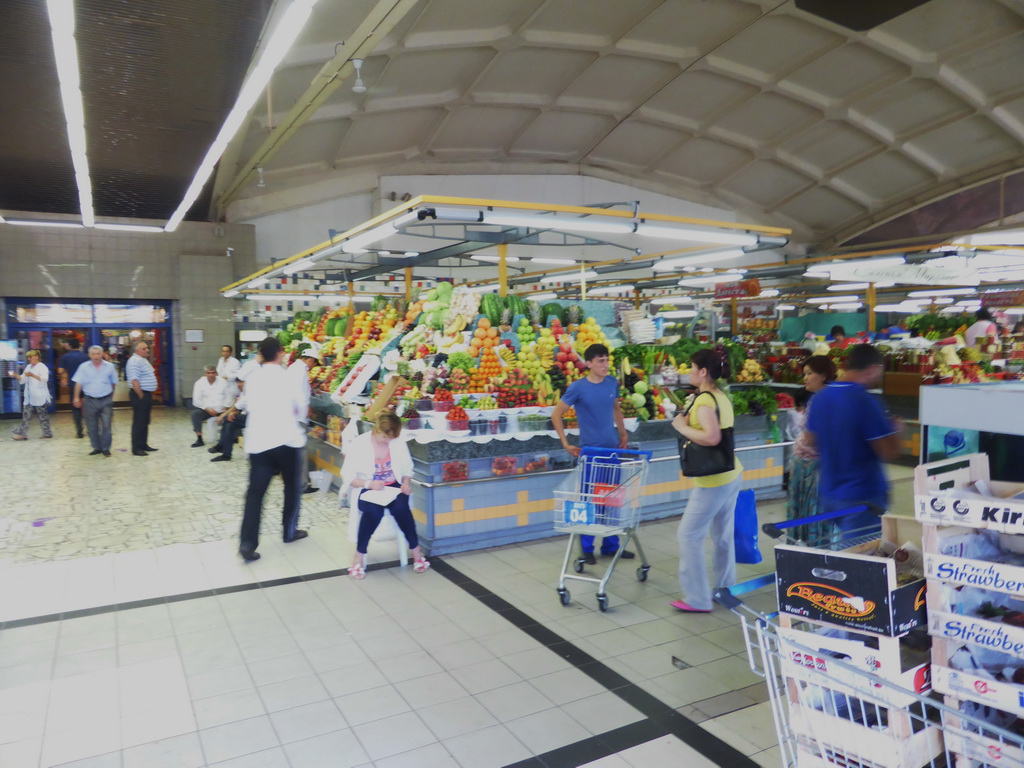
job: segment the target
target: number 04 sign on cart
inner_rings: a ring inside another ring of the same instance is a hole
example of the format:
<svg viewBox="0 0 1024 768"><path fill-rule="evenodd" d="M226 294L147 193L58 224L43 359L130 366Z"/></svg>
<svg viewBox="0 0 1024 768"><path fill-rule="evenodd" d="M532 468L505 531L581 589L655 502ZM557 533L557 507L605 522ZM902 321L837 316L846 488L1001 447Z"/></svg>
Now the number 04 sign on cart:
<svg viewBox="0 0 1024 768"><path fill-rule="evenodd" d="M565 512L567 520L570 524L585 525L594 525L596 514L595 506L592 502L586 501L572 501L567 506Z"/></svg>

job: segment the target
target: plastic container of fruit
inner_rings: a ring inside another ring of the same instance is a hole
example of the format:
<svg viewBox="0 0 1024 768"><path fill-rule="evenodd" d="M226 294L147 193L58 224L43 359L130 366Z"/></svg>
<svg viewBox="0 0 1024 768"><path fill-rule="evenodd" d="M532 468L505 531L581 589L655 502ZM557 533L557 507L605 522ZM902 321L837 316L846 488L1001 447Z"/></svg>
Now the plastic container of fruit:
<svg viewBox="0 0 1024 768"><path fill-rule="evenodd" d="M422 428L423 422L421 418L418 417L416 418L404 420L403 428L410 430L417 430Z"/></svg>
<svg viewBox="0 0 1024 768"><path fill-rule="evenodd" d="M433 410L433 402L431 398L421 398L416 400L415 407L417 411L429 411Z"/></svg>
<svg viewBox="0 0 1024 768"><path fill-rule="evenodd" d="M547 454L538 454L527 457L523 467L525 473L544 471L548 469L549 455Z"/></svg>
<svg viewBox="0 0 1024 768"><path fill-rule="evenodd" d="M493 475L500 477L516 474L518 467L518 461L516 457L512 456L499 456L492 460L491 470Z"/></svg>
<svg viewBox="0 0 1024 768"><path fill-rule="evenodd" d="M452 401L433 401L433 410L438 413L447 413L456 404Z"/></svg>
<svg viewBox="0 0 1024 768"><path fill-rule="evenodd" d="M469 479L468 463L464 461L450 461L444 463L442 467L442 480L445 482L450 482Z"/></svg>
<svg viewBox="0 0 1024 768"><path fill-rule="evenodd" d="M453 433L462 432L469 434L469 427L470 421L467 419L457 419L453 420L448 420L447 425L448 431Z"/></svg>

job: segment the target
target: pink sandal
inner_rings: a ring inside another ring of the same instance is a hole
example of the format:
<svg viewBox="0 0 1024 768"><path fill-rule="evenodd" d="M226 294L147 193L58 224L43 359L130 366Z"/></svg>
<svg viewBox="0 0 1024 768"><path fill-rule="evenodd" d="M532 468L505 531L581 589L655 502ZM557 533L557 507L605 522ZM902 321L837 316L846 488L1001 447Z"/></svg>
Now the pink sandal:
<svg viewBox="0 0 1024 768"><path fill-rule="evenodd" d="M670 602L670 606L681 612L690 613L711 613L713 609L702 609L696 608L680 600Z"/></svg>
<svg viewBox="0 0 1024 768"><path fill-rule="evenodd" d="M358 580L365 579L366 575L365 568L363 565L354 565L349 568L348 575L352 578Z"/></svg>
<svg viewBox="0 0 1024 768"><path fill-rule="evenodd" d="M429 569L430 565L429 561L425 558L419 558L414 561L413 568L414 572L418 573L422 573Z"/></svg>

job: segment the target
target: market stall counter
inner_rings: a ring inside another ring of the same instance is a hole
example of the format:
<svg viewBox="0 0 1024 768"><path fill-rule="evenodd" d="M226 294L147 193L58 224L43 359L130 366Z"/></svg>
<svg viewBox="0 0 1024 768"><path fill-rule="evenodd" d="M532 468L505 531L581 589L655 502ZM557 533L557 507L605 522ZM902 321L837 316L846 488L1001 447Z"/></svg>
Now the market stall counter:
<svg viewBox="0 0 1024 768"><path fill-rule="evenodd" d="M423 545L433 554L452 553L559 535L553 529L554 491L569 480L573 459L564 451L554 431L508 433L492 436L450 436L439 430L404 430L415 466L412 507ZM651 520L681 514L694 482L681 476L676 435L668 420L630 423L630 446L654 453L643 493L642 519ZM781 496L788 443L764 444L767 418L746 416L736 418L736 450L744 468L744 488L754 489L761 498ZM309 453L317 465L340 478L341 449L324 439L310 437ZM577 441L576 430L569 430L570 440ZM360 431L368 430L371 424L360 422Z"/></svg>

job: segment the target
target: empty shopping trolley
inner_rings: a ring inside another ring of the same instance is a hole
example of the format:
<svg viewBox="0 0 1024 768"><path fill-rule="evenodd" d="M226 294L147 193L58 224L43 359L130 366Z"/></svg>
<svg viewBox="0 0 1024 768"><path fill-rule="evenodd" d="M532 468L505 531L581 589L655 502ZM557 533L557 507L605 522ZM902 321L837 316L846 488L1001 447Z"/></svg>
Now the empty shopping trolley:
<svg viewBox="0 0 1024 768"><path fill-rule="evenodd" d="M636 531L639 526L641 494L646 478L651 452L634 450L585 447L581 449L579 461L566 484L566 490L555 490L555 530L570 534L561 569L557 592L563 605L569 605L571 595L565 584L567 579L596 583L598 606L602 612L608 609L607 582L627 545L633 540L641 563L636 572L636 578L644 583L650 567ZM576 541L581 534L599 537L619 535L623 538L604 575L599 578L582 575L586 560L577 554ZM571 561L574 573L568 572Z"/></svg>

